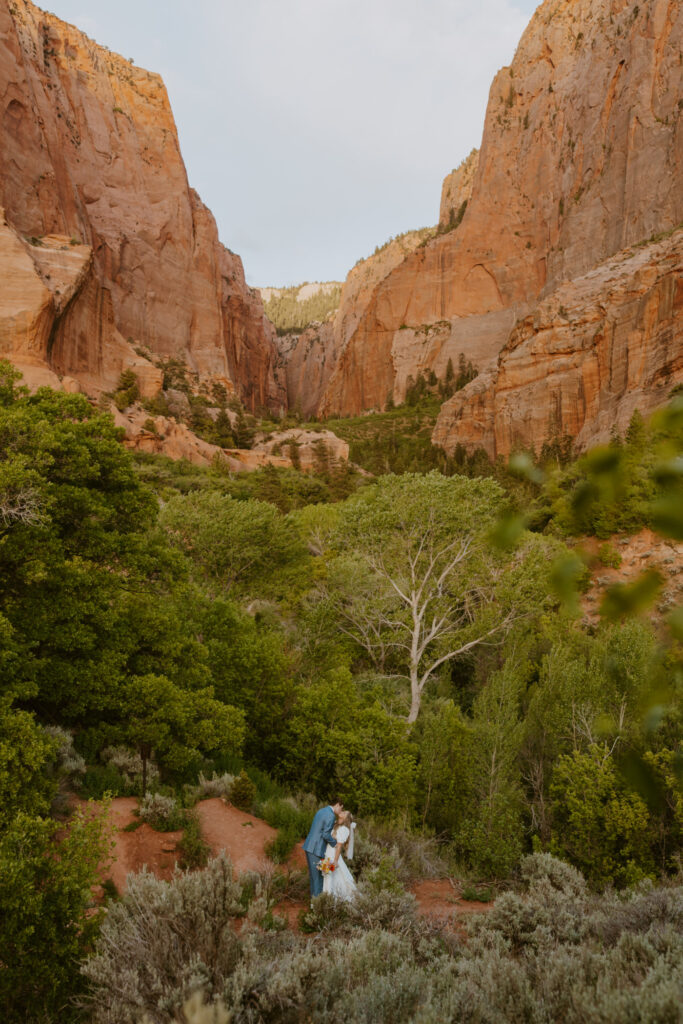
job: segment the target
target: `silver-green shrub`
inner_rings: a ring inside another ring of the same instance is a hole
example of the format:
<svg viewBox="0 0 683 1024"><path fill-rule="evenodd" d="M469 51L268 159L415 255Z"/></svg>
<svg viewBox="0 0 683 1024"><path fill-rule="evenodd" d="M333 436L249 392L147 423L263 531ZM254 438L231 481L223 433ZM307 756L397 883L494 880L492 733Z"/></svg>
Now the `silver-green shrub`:
<svg viewBox="0 0 683 1024"><path fill-rule="evenodd" d="M418 916L410 894L361 888L355 903L338 905L329 897L320 897L303 921L317 930L313 937L273 930L269 904L273 889L269 880L250 877L236 883L226 858L212 861L207 870L162 883L145 874L131 879L127 896L109 910L96 955L83 968L91 983L92 1024L138 1024L146 1013L147 1024L171 1024L184 1019L203 1024L202 1014L227 1013L231 1024L306 1022L313 1024L443 1024L462 1021L496 1024L680 1024L683 1001L683 887L645 888L600 897L589 890L577 871L545 853L526 858L522 865L523 891L501 895L490 912L473 918L466 943ZM195 992L195 1007L182 1018L180 1009ZM234 919L247 911L247 920L238 932Z"/></svg>
<svg viewBox="0 0 683 1024"><path fill-rule="evenodd" d="M220 776L213 772L211 778L207 778L200 772L199 774L197 787L197 798L202 799L218 797L229 798L231 789L235 776L228 773L221 774Z"/></svg>
<svg viewBox="0 0 683 1024"><path fill-rule="evenodd" d="M141 802L139 810L139 817L154 828L163 831L169 831L182 828L185 820L184 814L175 798L156 793L147 793Z"/></svg>
<svg viewBox="0 0 683 1024"><path fill-rule="evenodd" d="M223 988L240 958L240 942L233 928L234 918L244 913L240 902L241 886L234 881L231 862L223 856L211 861L204 871L177 874L169 884L144 871L129 877L125 898L111 905L103 924L95 956L85 963L83 971L91 983L90 1007L93 1024L137 1024L146 1012L153 1024L171 1024L177 1011L195 991L217 992Z"/></svg>
<svg viewBox="0 0 683 1024"><path fill-rule="evenodd" d="M142 757L135 751L123 746L112 746L104 749L101 754L102 761L115 767L124 778L127 790L131 793L135 793L140 788L142 777ZM150 759L147 763L147 786L153 785L159 779L159 771L155 762Z"/></svg>

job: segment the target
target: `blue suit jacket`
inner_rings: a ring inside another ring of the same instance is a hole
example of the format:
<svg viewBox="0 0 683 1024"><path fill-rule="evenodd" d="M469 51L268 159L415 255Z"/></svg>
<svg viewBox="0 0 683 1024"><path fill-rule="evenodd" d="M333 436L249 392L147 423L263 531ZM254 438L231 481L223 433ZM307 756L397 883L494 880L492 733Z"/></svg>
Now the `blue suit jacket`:
<svg viewBox="0 0 683 1024"><path fill-rule="evenodd" d="M336 821L331 805L318 810L314 817L310 831L303 845L303 850L320 858L324 857L327 843L336 847L336 841L330 833Z"/></svg>

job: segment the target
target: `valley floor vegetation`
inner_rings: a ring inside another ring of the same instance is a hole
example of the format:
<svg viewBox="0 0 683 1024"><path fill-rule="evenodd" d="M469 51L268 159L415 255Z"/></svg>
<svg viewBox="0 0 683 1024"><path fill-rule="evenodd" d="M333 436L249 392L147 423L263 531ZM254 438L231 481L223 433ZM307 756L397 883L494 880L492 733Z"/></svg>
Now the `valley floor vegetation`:
<svg viewBox="0 0 683 1024"><path fill-rule="evenodd" d="M497 465L463 451L441 464L379 465L369 477L271 471L241 477L127 453L111 418L78 395L25 391L10 364L0 363L0 999L8 1023L109 1019L97 993L116 969L107 959L114 927L136 930L135 915L172 903L182 917L185 895L207 885L232 920L240 908L260 928L212 933L216 963L203 961L200 917L188 917L198 936L197 954L177 966L161 1007L139 999L133 1020L172 1021L193 987L222 998L234 1020L458 1020L467 999L472 1020L676 1020L669 1008L680 983L680 891L669 881L679 875L683 819L681 732L683 612L664 608L656 626L639 613L657 599L659 581L652 573L608 591L598 626L582 621L578 598L589 574L577 540L651 528L674 540L683 540L683 405L679 398L647 425L635 414L626 436L575 460L564 439ZM389 861L369 863L359 918L319 919L325 942L312 944L271 927L273 894L262 881L234 883L214 861L203 881L138 879L126 900L94 909L89 891L107 854L107 835L92 807L72 813L73 793L99 800L132 792L144 798L141 815L185 830L185 863L196 868L207 861L191 803L213 791L261 814L280 830L270 856L280 862L306 829L314 803L336 793L378 834L404 837L386 841ZM436 848L444 870L486 882L527 883L530 892L504 895L462 949L418 923L393 879L411 835ZM154 992L157 951L149 951L149 970L125 981ZM431 398L422 396L412 409L421 416Z"/></svg>
<svg viewBox="0 0 683 1024"><path fill-rule="evenodd" d="M467 939L443 932L415 913L414 898L397 886L379 886L376 870L367 872L355 904L340 907L323 895L301 923L316 936L294 935L271 910L279 894L273 881L250 875L235 881L229 861L219 857L200 873L180 875L168 884L146 874L135 876L123 901L111 907L103 926L96 954L83 968L92 985L85 1002L95 1024L171 1024L175 1022L253 1024L264 1021L366 1024L412 1021L422 1024L469 1021L485 1024L561 1021L570 1024L621 1024L625 1021L678 1022L683 981L683 888L643 886L624 895L591 893L579 871L547 854L534 854L521 861L519 890L501 895L491 911L470 922Z"/></svg>

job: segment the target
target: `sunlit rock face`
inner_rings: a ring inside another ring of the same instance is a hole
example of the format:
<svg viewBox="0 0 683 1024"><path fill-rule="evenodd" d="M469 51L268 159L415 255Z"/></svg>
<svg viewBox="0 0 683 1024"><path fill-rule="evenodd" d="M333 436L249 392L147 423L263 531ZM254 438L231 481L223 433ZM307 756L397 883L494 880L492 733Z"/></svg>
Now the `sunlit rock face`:
<svg viewBox="0 0 683 1024"><path fill-rule="evenodd" d="M547 439L571 435L579 449L608 441L613 429L623 433L635 408L645 415L666 402L674 386L683 380L683 229L660 243L626 250L592 270L559 287L516 324L495 366L444 403L432 439L451 453L459 442L470 449L481 447L492 457L509 455L515 449L535 447Z"/></svg>
<svg viewBox="0 0 683 1024"><path fill-rule="evenodd" d="M155 356L182 358L202 380L214 380L239 393L249 407L281 407L285 396L274 376L275 351L272 326L265 320L259 295L246 286L240 259L220 244L214 219L189 185L163 80L96 44L81 32L23 0L0 0L0 200L8 223L23 240L55 235L90 251L91 270L83 276L68 308L54 309L59 325L59 346L47 353L49 371L76 376L87 391L104 387L96 368L108 359L105 349L114 331L127 345L146 346ZM92 335L84 341L85 324Z"/></svg>
<svg viewBox="0 0 683 1024"><path fill-rule="evenodd" d="M663 270L660 249L639 248L639 272L616 286L605 267L608 260L683 223L683 150L680 97L683 8L666 0L635 4L621 0L546 0L533 16L510 67L500 70L491 88L481 148L466 191L472 190L460 224L447 232L452 198L442 208L441 233L406 255L377 281L355 315L347 302L347 331L318 407L325 414L354 413L383 406L389 395L400 401L408 377L431 368L441 377L449 357L455 362L461 352L481 371L477 380L444 407L434 437L447 447L481 444L492 452L506 452L518 437L538 445L560 428L586 442L601 435L612 410L621 419L635 403L647 410L665 399L665 380L677 382L677 360L656 317L634 313L626 281L630 280L643 303L658 302L676 318L676 270ZM608 350L616 372L596 383L591 346L577 340L580 322L591 320L603 300L611 311L603 332L602 358ZM573 311L574 327L547 321L553 303ZM453 197L468 175L460 169L444 183L444 193ZM570 373L562 357L564 343L571 347L574 370ZM528 349L533 335L536 355L524 362L515 352ZM647 364L641 376L615 368ZM571 281L576 285L561 299L551 297ZM500 389L509 381L504 413ZM655 280L645 288L650 262ZM674 324L671 344L681 343ZM600 400L590 397L597 386Z"/></svg>
<svg viewBox="0 0 683 1024"><path fill-rule="evenodd" d="M442 187L439 220L440 228L445 229L455 226L457 220L462 218L472 194L474 179L478 166L479 156L479 151L475 148L465 160L444 179Z"/></svg>

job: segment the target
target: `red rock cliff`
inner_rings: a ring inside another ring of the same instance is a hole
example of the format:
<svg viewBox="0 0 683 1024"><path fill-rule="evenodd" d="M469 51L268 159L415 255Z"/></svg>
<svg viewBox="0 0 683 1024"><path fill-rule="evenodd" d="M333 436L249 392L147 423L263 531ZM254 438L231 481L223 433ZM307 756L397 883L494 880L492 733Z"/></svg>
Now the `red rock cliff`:
<svg viewBox="0 0 683 1024"><path fill-rule="evenodd" d="M539 444L558 424L555 405L541 405L530 418L526 403L541 401L541 392L532 388L538 372L550 373L551 358L516 366L515 403L508 406L509 426L493 435L497 407L487 407L488 427L470 430L469 422L480 415L484 383L492 393L505 375L493 368L507 362L521 333L540 330L545 314L538 304L566 282L582 277L620 251L674 228L683 221L683 146L680 99L683 10L675 0L655 0L637 5L621 0L547 0L538 9L523 36L511 66L499 72L491 88L481 147L470 198L461 225L410 254L380 283L341 355L321 405L325 413L354 413L383 404L390 389L399 398L405 367L436 369L462 351L485 373L456 399L458 416L445 409L434 438L445 445L485 443L491 451L506 453L514 435ZM641 349L657 362L648 371L673 380L677 372L668 349L654 342L647 321L638 326ZM599 432L593 403L562 420L587 441ZM577 390L583 356L575 352L576 375L561 385L559 401L568 406ZM627 322L614 304L621 301L615 291L610 298L612 317ZM593 294L585 300L592 308L600 296ZM615 390L604 408L620 400ZM630 378L626 373L620 386L628 389ZM577 303L586 293L581 286L576 293ZM585 316L575 304L573 317ZM617 331L612 345L621 346Z"/></svg>
<svg viewBox="0 0 683 1024"><path fill-rule="evenodd" d="M88 245L93 253L87 288L72 297L67 320L56 307L50 311L60 336L58 373L86 379L85 388L98 387L96 368L107 361L102 347L113 333L160 356L182 358L203 379L215 379L238 391L248 406L280 405L285 397L274 376L275 350L271 325L265 320L259 296L246 286L240 259L220 244L214 219L189 186L166 90L160 77L137 67L24 0L0 0L0 200L9 226L25 239L54 235ZM86 337L82 325L98 323L99 331ZM6 338L2 353L9 354L12 342ZM112 385L110 380L99 380L99 387ZM53 348L44 354L50 364Z"/></svg>

